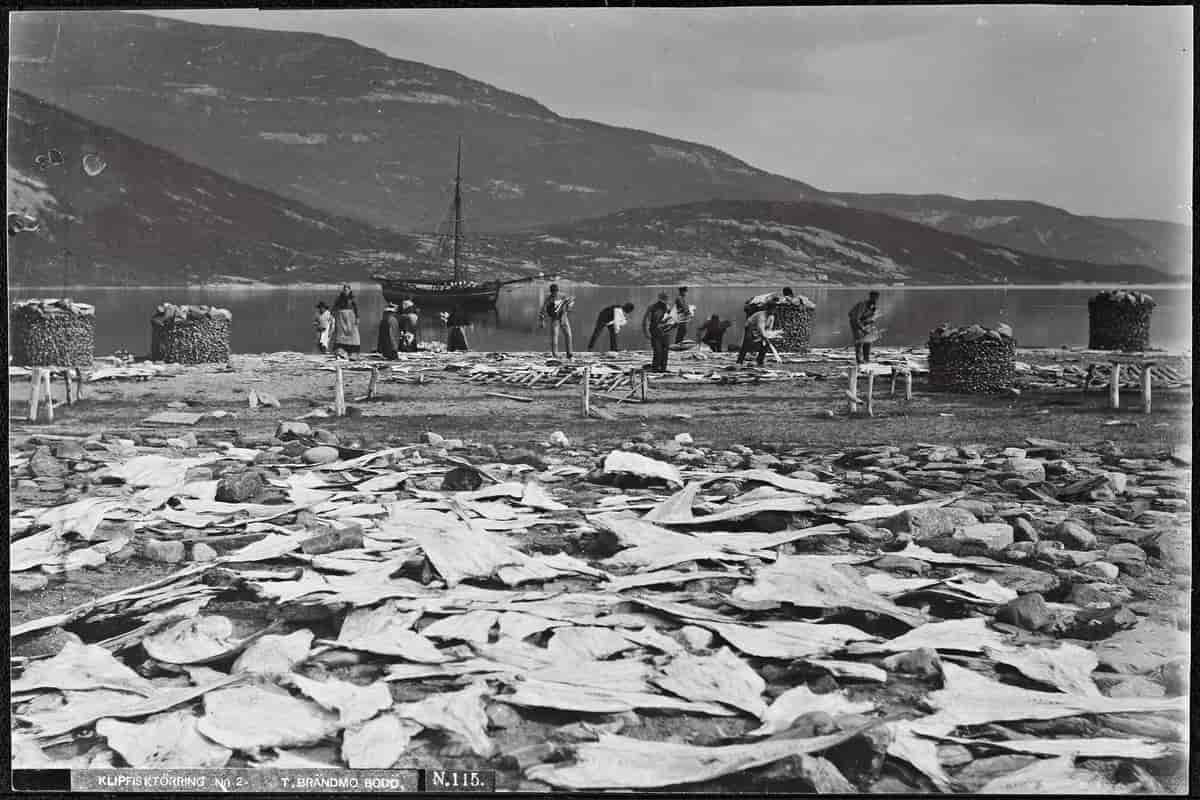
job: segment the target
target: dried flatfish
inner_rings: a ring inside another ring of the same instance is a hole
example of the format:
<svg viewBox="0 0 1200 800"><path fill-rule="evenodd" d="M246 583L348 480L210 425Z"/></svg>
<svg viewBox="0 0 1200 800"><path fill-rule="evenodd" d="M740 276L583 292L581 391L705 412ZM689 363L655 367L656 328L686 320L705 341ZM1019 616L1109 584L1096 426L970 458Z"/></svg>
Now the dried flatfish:
<svg viewBox="0 0 1200 800"><path fill-rule="evenodd" d="M373 609L356 609L349 614L344 621L335 645L423 663L440 663L451 659L439 652L434 643L424 636L411 630L411 626L420 615L420 611L400 613L394 600Z"/></svg>
<svg viewBox="0 0 1200 800"><path fill-rule="evenodd" d="M498 612L487 610L476 610L443 618L421 630L422 635L432 639L466 641L486 644L489 640L490 633L499 618Z"/></svg>
<svg viewBox="0 0 1200 800"><path fill-rule="evenodd" d="M714 747L642 740L613 734L602 734L597 742L584 742L575 747L575 760L571 763L536 764L526 770L526 777L556 786L573 789L631 789L664 787L700 782L751 769L796 755L826 750L851 738L856 732L844 732L827 736Z"/></svg>
<svg viewBox="0 0 1200 800"><path fill-rule="evenodd" d="M750 577L739 572L725 571L697 571L689 572L670 570L660 570L655 572L629 575L611 580L604 588L609 591L618 592L633 588L652 585L666 584L685 583L697 580L712 579L730 579L749 580Z"/></svg>
<svg viewBox="0 0 1200 800"><path fill-rule="evenodd" d="M566 624L562 621L549 619L536 615L518 611L505 611L499 615L499 627L501 636L519 640L552 628L560 627Z"/></svg>
<svg viewBox="0 0 1200 800"><path fill-rule="evenodd" d="M875 644L859 644L851 648L857 653L906 652L925 647L940 651L983 653L986 646L999 646L1005 644L1006 636L988 626L986 618L977 617L928 623L893 639Z"/></svg>
<svg viewBox="0 0 1200 800"><path fill-rule="evenodd" d="M1054 648L1035 648L1031 647L1017 648L994 646L984 646L984 653L996 663L1012 667L1027 677L1055 687L1066 693L1090 696L1101 696L1100 692L1090 676L1099 664L1098 656L1091 650L1064 641Z"/></svg>
<svg viewBox="0 0 1200 800"><path fill-rule="evenodd" d="M788 690L779 696L761 716L763 723L759 728L749 731L747 735L756 736L765 736L774 734L788 729L797 718L804 714L820 710L833 716L848 714L862 714L875 710L875 704L869 701L856 702L849 699L844 692L832 692L824 694L815 694L806 686L801 685Z"/></svg>
<svg viewBox="0 0 1200 800"><path fill-rule="evenodd" d="M489 691L484 683L476 683L460 691L435 695L419 702L396 705L395 710L396 716L413 721L427 728L449 732L462 739L469 745L474 753L484 758L490 758L495 752L495 746L486 733L488 721L483 702Z"/></svg>
<svg viewBox="0 0 1200 800"><path fill-rule="evenodd" d="M741 652L759 657L789 659L825 654L841 649L849 642L873 642L878 638L850 625L778 621L763 622L753 626L727 622L713 622L709 620L693 620L694 624L707 628L715 632Z"/></svg>
<svg viewBox="0 0 1200 800"><path fill-rule="evenodd" d="M236 563L272 560L299 549L302 539L298 536L287 536L279 534L268 534L266 537L236 550L231 551L218 560L225 563Z"/></svg>
<svg viewBox="0 0 1200 800"><path fill-rule="evenodd" d="M679 472L673 465L630 452L614 450L605 457L602 468L604 473L611 475L616 474L631 475L649 481L660 480L670 485L683 487L684 483Z"/></svg>
<svg viewBox="0 0 1200 800"><path fill-rule="evenodd" d="M1031 739L996 741L947 736L941 736L939 740L970 746L984 745L1008 752L1052 756L1071 756L1089 758L1159 759L1169 755L1172 750L1168 744L1142 738L1118 738L1112 737Z"/></svg>
<svg viewBox="0 0 1200 800"><path fill-rule="evenodd" d="M225 766L232 754L231 750L202 736L197 729L197 718L189 711L175 711L149 717L143 723L126 723L113 719L103 719L96 723L96 733L106 739L109 747L121 755L131 767L141 769L172 768L219 768Z"/></svg>
<svg viewBox="0 0 1200 800"><path fill-rule="evenodd" d="M42 739L54 737L91 724L100 719L107 717L126 719L149 716L183 704L228 685L235 678L226 678L215 683L195 687L160 689L151 696L131 702L131 695L125 692L101 689L82 692L66 691L67 703L63 706L47 713L13 716L33 724L35 736Z"/></svg>
<svg viewBox="0 0 1200 800"><path fill-rule="evenodd" d="M392 698L386 682L378 681L366 686L362 686L335 679L320 681L313 680L300 675L290 675L287 680L292 685L323 707L338 712L340 725L349 726L364 722L392 706Z"/></svg>
<svg viewBox="0 0 1200 800"><path fill-rule="evenodd" d="M314 637L310 630L302 629L287 635L265 635L250 645L233 664L232 670L234 674L243 672L265 675L276 675L290 673L295 665L299 664L307 659Z"/></svg>
<svg viewBox="0 0 1200 800"><path fill-rule="evenodd" d="M172 664L195 664L210 661L230 653L241 644L234 637L232 622L225 616L208 615L181 621L167 629L146 638L142 643L147 655L160 662Z"/></svg>
<svg viewBox="0 0 1200 800"><path fill-rule="evenodd" d="M272 685L249 685L232 687L210 692L204 698L205 713L198 723L200 733L218 743L238 751L253 752L266 747L286 747L313 744L333 735L340 727L337 716L310 701L294 697L282 689Z"/></svg>
<svg viewBox="0 0 1200 800"><path fill-rule="evenodd" d="M933 717L939 724L976 725L990 722L1024 720L1044 720L1088 714L1178 711L1184 708L1177 698L1115 698L1032 691L1004 684L948 662L943 662L944 688L930 693L925 701L938 712Z"/></svg>
<svg viewBox="0 0 1200 800"><path fill-rule="evenodd" d="M858 574L845 572L830 564L801 556L781 556L775 563L759 569L751 586L738 586L731 595L734 599L751 603L789 603L801 607L824 608L847 608L875 613L890 617L915 628L924 622L924 616L913 610L898 606L872 592Z"/></svg>
<svg viewBox="0 0 1200 800"><path fill-rule="evenodd" d="M392 766L406 750L412 738L424 728L413 720L402 719L391 713L384 713L360 725L346 730L343 735L341 755L350 769L385 769Z"/></svg>
<svg viewBox="0 0 1200 800"><path fill-rule="evenodd" d="M1098 773L1074 767L1074 757L1066 756L1036 762L1009 774L992 779L977 791L982 794L1030 795L1052 794L1081 796L1120 793L1120 788Z"/></svg>
<svg viewBox="0 0 1200 800"><path fill-rule="evenodd" d="M677 656L663 668L662 675L651 679L659 687L688 700L718 702L740 709L760 718L767 714L767 706L762 697L766 683L748 664L727 648L722 648L711 656L702 656L686 653Z"/></svg>
<svg viewBox="0 0 1200 800"><path fill-rule="evenodd" d="M572 660L583 661L600 660L635 647L636 645L623 635L609 628L590 626L559 627L554 633L547 644L547 650L556 660Z"/></svg>
<svg viewBox="0 0 1200 800"><path fill-rule="evenodd" d="M152 696L157 691L150 682L119 661L106 648L67 641L59 653L49 659L30 663L20 678L12 680L10 687L11 692L23 692L41 689L51 689L85 691L98 688L129 692L146 697Z"/></svg>
<svg viewBox="0 0 1200 800"><path fill-rule="evenodd" d="M530 678L516 683L516 693L496 698L512 705L535 707L590 713L617 713L639 709L666 709L713 716L736 716L737 712L719 703L690 701L646 691L634 691L543 681Z"/></svg>

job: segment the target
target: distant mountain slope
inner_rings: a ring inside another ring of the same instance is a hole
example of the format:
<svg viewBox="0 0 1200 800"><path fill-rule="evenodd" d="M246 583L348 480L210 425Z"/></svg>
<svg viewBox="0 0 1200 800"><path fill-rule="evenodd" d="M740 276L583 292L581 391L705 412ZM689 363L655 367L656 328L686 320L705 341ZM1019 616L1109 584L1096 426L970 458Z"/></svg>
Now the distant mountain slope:
<svg viewBox="0 0 1200 800"><path fill-rule="evenodd" d="M1190 278L1192 274L1193 242L1193 230L1191 226L1156 220L1091 217L1088 218L1102 225L1121 230L1150 244L1154 250L1154 258L1145 263L1161 265L1173 277Z"/></svg>
<svg viewBox="0 0 1200 800"><path fill-rule="evenodd" d="M398 238L349 219L339 219L192 165L173 155L43 103L20 92L8 92L7 210L27 214L40 221L39 231L8 236L10 282L51 284L65 281L99 283L207 281L219 275L253 278L284 277L292 270L318 267L335 280L348 261L342 249L380 246ZM83 171L80 159L87 152L102 152L108 167L92 178ZM47 152L49 145L63 153L65 164L38 169L35 158Z"/></svg>
<svg viewBox="0 0 1200 800"><path fill-rule="evenodd" d="M1024 283L1161 281L1164 276L1150 268L1122 265L1102 265L1048 258L994 246L874 212L804 202L714 201L661 208L630 210L602 218L552 226L541 232L487 242L486 257L522 258L572 278L607 283L644 282L787 282Z"/></svg>
<svg viewBox="0 0 1200 800"><path fill-rule="evenodd" d="M456 139L463 136L465 187L474 230L510 229L608 213L624 208L720 197L802 199L818 193L810 186L758 170L718 150L652 134L560 117L536 102L443 69L392 58L349 41L320 35L211 26L116 12L19 13L12 18L11 84L36 96L224 174L331 212L406 231L431 231L446 211L446 187L453 178Z"/></svg>
<svg viewBox="0 0 1200 800"><path fill-rule="evenodd" d="M887 214L953 233L1039 255L1100 263L1144 264L1174 275L1189 275L1191 266L1191 227L1166 222L1116 219L1075 215L1062 209L1030 201L988 200L969 200L942 195L863 194L834 193L820 200Z"/></svg>

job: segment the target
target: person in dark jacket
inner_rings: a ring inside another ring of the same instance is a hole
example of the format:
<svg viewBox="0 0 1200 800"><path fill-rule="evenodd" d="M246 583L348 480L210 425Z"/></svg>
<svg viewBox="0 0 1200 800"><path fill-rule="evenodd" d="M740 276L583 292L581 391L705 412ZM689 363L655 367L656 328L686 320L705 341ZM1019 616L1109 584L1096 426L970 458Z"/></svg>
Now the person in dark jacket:
<svg viewBox="0 0 1200 800"><path fill-rule="evenodd" d="M756 361L757 366L763 366L769 346L768 341L774 329L775 323L775 313L779 304L777 300L773 298L768 300L764 308L752 314L747 320L740 351L737 360L737 364L743 364L747 355L753 350L757 350Z"/></svg>
<svg viewBox="0 0 1200 800"><path fill-rule="evenodd" d="M400 341L400 325L398 316L399 308L391 303L387 303L379 324L378 333L377 350L384 359L395 360L401 348Z"/></svg>
<svg viewBox="0 0 1200 800"><path fill-rule="evenodd" d="M418 334L419 312L413 303L411 299L406 298L401 301L400 311L397 317L400 335L400 352L416 352L418 347Z"/></svg>
<svg viewBox="0 0 1200 800"><path fill-rule="evenodd" d="M669 348L675 325L675 320L671 307L668 303L669 295L664 292L659 294L657 301L649 307L642 320L643 333L650 339L653 356L650 372L666 372L669 353Z"/></svg>
<svg viewBox="0 0 1200 800"><path fill-rule="evenodd" d="M623 304L616 304L608 306L601 310L597 318L596 324L588 344L588 349L592 350L603 331L607 327L610 345L609 351L619 351L617 334L620 328L627 322L635 307L633 303L628 301Z"/></svg>
<svg viewBox="0 0 1200 800"><path fill-rule="evenodd" d="M451 352L460 351L469 351L469 346L464 330L472 323L461 306L457 307L445 317L445 323L448 329L447 350Z"/></svg>
<svg viewBox="0 0 1200 800"><path fill-rule="evenodd" d="M872 344L879 338L879 331L877 325L879 291L870 291L866 301L861 301L853 306L848 315L855 348L855 358L857 364L869 363Z"/></svg>
<svg viewBox="0 0 1200 800"><path fill-rule="evenodd" d="M678 345L684 340L686 335L687 323L691 317L691 309L687 301L688 287L679 287L677 296L674 302L675 313L679 323L676 329L674 343Z"/></svg>
<svg viewBox="0 0 1200 800"><path fill-rule="evenodd" d="M558 284L551 284L549 288L549 295L539 311L539 328L543 328L548 317L551 325L551 356L557 359L558 341L561 333L564 343L565 355L568 360L573 359L572 348L572 333L570 325L569 314L574 302L574 298L560 294Z"/></svg>
<svg viewBox="0 0 1200 800"><path fill-rule="evenodd" d="M727 320L722 322L717 314L713 314L697 331L697 335L702 344L709 346L712 352L721 352L723 348L723 339L732 323Z"/></svg>

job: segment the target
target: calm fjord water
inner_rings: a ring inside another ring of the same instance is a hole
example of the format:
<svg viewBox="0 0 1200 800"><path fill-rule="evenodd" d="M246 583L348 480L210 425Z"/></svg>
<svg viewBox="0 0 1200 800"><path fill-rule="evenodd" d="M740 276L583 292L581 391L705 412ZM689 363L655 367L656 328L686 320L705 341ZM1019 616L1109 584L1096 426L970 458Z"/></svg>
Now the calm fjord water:
<svg viewBox="0 0 1200 800"><path fill-rule="evenodd" d="M218 305L233 312L233 352L315 351L312 322L316 301L332 302L336 289L233 287L194 287L180 288L72 288L66 292L72 299L96 305L96 355L108 355L121 347L141 356L149 351L151 317L160 302ZM930 330L941 323L993 325L1004 321L1013 327L1019 346L1079 346L1087 343L1087 300L1100 289L1075 287L913 287L881 289L881 323L884 345L924 345ZM517 287L502 293L496 311L473 314L475 328L468 334L472 349L494 351L548 350L548 335L537 330L537 312L545 285ZM637 324L660 288L573 286L563 281L563 290L577 299L571 317L576 349L584 350L600 308L627 300L636 304L633 325L621 331L622 348L647 349ZM1148 287L1157 302L1152 325L1152 345L1174 349L1191 346L1191 290L1185 287ZM840 346L849 344L846 311L867 293L864 289L795 287L818 304L813 345ZM726 343L741 341L744 302L753 295L780 287L720 287L692 287L691 302L697 306L697 321L689 328L688 337L695 337L695 324L714 313L734 322ZM356 284L364 352L374 348L377 326L384 303L378 284ZM431 310L422 315L422 338L444 340L445 332ZM52 289L10 289L10 300L62 296L63 292Z"/></svg>

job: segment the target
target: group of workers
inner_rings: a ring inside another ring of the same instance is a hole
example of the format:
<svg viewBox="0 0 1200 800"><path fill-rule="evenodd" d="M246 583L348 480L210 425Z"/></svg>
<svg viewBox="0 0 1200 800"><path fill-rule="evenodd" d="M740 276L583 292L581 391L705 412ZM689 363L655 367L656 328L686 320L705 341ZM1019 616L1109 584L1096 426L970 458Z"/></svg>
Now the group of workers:
<svg viewBox="0 0 1200 800"><path fill-rule="evenodd" d="M688 323L695 317L695 306L688 303L688 287L680 287L673 303L668 293L661 291L640 320L643 334L650 342L652 357L650 372L666 372L670 348L685 341ZM314 323L320 352L356 355L360 350L358 307L351 286L343 285L331 308L320 301ZM776 324L779 308L801 302L787 286L780 293L756 297L746 305L747 320L736 363L744 364L748 356L754 353L756 365L762 366L775 338L781 333ZM399 305L388 302L379 324L377 350L384 358L395 359L399 353L417 351L419 311L411 299L404 298ZM551 357L557 358L561 341L566 360L573 359L570 315L575 299L562 293L558 284L550 284L549 293L538 314L539 329L550 323ZM857 364L869 363L872 343L879 338L877 319L879 293L871 290L867 299L855 304L848 314ZM606 306L599 313L587 346L590 351L606 332L610 351L619 350L618 333L629 321L636 306L630 301ZM466 329L472 323L460 306L439 315L447 330L447 351L468 351ZM698 327L697 340L715 352L723 351L724 337L733 323L714 314Z"/></svg>

